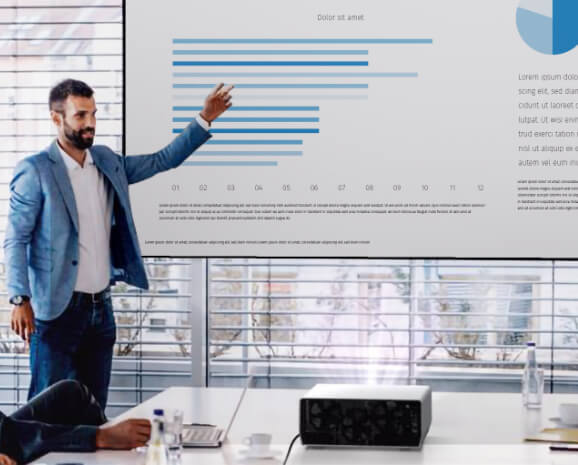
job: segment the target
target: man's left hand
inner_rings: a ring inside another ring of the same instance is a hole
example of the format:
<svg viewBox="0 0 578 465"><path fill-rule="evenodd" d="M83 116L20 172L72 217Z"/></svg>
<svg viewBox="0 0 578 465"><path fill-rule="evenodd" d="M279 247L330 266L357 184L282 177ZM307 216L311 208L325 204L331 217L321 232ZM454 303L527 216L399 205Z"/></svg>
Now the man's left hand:
<svg viewBox="0 0 578 465"><path fill-rule="evenodd" d="M220 116L223 113L232 105L230 92L234 86L232 85L225 86L221 83L214 87L210 94L206 98L204 107L199 114L204 120L210 123Z"/></svg>

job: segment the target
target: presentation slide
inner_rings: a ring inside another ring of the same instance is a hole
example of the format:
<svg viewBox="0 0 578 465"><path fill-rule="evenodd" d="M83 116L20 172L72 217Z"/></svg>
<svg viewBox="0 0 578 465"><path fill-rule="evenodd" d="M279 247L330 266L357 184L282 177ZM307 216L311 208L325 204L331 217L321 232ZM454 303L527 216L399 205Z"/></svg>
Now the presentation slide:
<svg viewBox="0 0 578 465"><path fill-rule="evenodd" d="M578 0L292 0L223 0L215 2L127 0L125 9L126 45L125 88L126 156L156 152L180 134L203 107L206 96L217 83L233 84L233 106L210 125L211 138L178 168L131 186L132 206L144 256L152 256L559 258L578 258Z"/></svg>

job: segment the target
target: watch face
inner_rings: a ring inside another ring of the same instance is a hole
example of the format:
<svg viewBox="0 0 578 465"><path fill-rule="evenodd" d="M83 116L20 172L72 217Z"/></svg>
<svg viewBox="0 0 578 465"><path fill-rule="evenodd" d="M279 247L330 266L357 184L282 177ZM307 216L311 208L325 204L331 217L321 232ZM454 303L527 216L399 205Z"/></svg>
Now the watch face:
<svg viewBox="0 0 578 465"><path fill-rule="evenodd" d="M21 305L23 302L23 297L21 296L16 296L12 298L11 303L15 305Z"/></svg>

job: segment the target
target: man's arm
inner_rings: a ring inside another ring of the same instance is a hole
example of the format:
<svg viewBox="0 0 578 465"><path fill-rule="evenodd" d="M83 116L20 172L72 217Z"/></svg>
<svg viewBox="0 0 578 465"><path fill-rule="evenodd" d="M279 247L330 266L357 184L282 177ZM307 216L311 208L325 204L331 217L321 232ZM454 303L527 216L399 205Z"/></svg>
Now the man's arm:
<svg viewBox="0 0 578 465"><path fill-rule="evenodd" d="M4 244L4 250L7 276L6 283L9 298L20 295L25 296L31 296L28 274L27 247L30 242L42 204L41 182L37 170L32 161L24 160L17 165L10 186L11 192L6 232ZM29 340L30 335L34 330L34 315L30 302L13 307L12 318L12 329L18 333L24 340Z"/></svg>
<svg viewBox="0 0 578 465"><path fill-rule="evenodd" d="M157 152L149 155L130 156L124 157L125 170L129 184L139 182L149 178L158 173L177 167L182 163L199 147L211 137L207 130L201 127L197 121L192 121L169 145ZM232 105L230 92L234 86L225 86L221 83L214 88L205 101L205 105L199 115L204 120L210 124Z"/></svg>
<svg viewBox="0 0 578 465"><path fill-rule="evenodd" d="M4 454L19 463L27 463L45 454L52 452L92 452L98 449L113 449L126 450L145 445L150 437L150 422L145 419L126 420L113 426L69 425L56 425L34 421L21 421L3 416L0 420L0 454Z"/></svg>
<svg viewBox="0 0 578 465"><path fill-rule="evenodd" d="M128 182L130 184L136 183L147 179L159 173L177 167L187 159L194 151L211 137L209 133L204 129L194 120L185 128L183 132L168 145L159 151L155 153L147 155L129 156L123 157L125 170Z"/></svg>
<svg viewBox="0 0 578 465"><path fill-rule="evenodd" d="M6 455L2 454L0 454L0 465L18 465L16 461Z"/></svg>
<svg viewBox="0 0 578 465"><path fill-rule="evenodd" d="M7 268L7 280L8 296L23 295L31 296L28 276L27 257L27 246L31 241L32 235L42 203L42 196L40 178L36 168L30 160L24 160L16 166L13 178L10 184L10 198L6 233L4 243L5 260Z"/></svg>
<svg viewBox="0 0 578 465"><path fill-rule="evenodd" d="M98 426L78 426L54 425L33 421L20 421L4 416L0 421L0 453L5 454L20 464L27 463L47 453L56 451L69 452L90 452L96 450L96 435L98 430Z"/></svg>

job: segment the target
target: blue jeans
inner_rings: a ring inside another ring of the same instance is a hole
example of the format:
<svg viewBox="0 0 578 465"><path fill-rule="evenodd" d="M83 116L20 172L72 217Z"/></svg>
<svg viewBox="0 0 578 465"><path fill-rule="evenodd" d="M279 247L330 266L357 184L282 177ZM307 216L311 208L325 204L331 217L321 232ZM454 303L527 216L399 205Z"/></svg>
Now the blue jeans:
<svg viewBox="0 0 578 465"><path fill-rule="evenodd" d="M36 320L36 329L31 338L30 351L31 381L28 398L30 399L59 380L70 379L77 380L89 389L103 410L106 408L108 391L110 380L113 350L116 339L116 330L110 294L108 290L100 301L93 302L87 294L74 293L72 298L62 315L51 321Z"/></svg>

